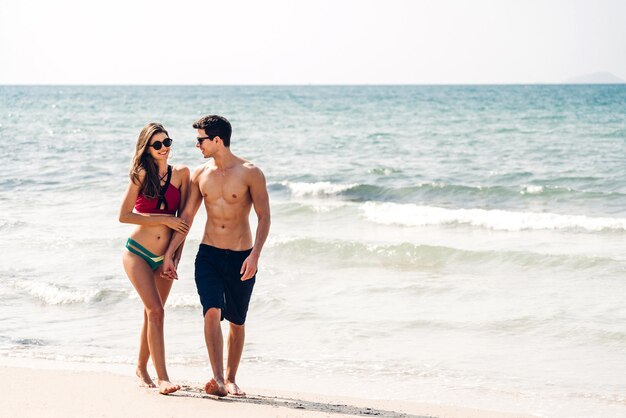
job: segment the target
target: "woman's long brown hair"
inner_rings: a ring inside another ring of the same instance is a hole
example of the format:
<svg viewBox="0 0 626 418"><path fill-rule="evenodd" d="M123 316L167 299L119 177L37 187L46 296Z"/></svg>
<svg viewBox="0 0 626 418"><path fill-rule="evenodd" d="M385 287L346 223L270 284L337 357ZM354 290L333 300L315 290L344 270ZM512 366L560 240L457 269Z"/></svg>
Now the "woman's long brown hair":
<svg viewBox="0 0 626 418"><path fill-rule="evenodd" d="M131 181L135 184L140 186L140 192L147 198L151 199L156 198L160 189L160 181L158 167L151 155L149 153L148 146L153 136L158 133L164 133L169 137L168 133L160 123L148 123L141 131L137 140L136 149L133 159L130 174ZM139 175L141 169L145 170L146 175L142 185Z"/></svg>

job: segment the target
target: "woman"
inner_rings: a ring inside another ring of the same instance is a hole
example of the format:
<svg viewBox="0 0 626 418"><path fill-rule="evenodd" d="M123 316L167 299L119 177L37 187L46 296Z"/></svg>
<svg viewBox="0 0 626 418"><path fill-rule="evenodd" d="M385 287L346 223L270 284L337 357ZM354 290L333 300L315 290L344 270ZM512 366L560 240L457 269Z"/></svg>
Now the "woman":
<svg viewBox="0 0 626 418"><path fill-rule="evenodd" d="M137 225L127 242L123 258L124 269L144 304L144 315L136 373L144 386L156 387L147 370L147 365L150 355L157 373L159 390L163 395L177 391L181 387L170 382L165 363L164 332L163 328L165 303L173 283L169 276L162 274L163 255L174 231L187 232L189 227L184 221L176 216L184 207L187 196L190 173L188 168L184 166L171 167L167 162L171 150L172 140L162 125L157 123L150 123L142 129L139 135L130 173L130 181L121 206L119 220L123 223L129 223ZM175 254L175 266L179 263L182 245Z"/></svg>

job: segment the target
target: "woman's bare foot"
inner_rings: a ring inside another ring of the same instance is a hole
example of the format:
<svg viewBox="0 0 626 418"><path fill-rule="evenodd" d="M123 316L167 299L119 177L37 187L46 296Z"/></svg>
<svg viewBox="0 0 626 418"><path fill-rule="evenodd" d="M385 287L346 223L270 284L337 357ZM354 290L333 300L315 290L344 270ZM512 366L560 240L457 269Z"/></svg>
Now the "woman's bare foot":
<svg viewBox="0 0 626 418"><path fill-rule="evenodd" d="M178 385L173 384L167 380L159 380L159 393L166 395L175 392L180 389L180 386Z"/></svg>
<svg viewBox="0 0 626 418"><path fill-rule="evenodd" d="M150 376L147 370L139 367L137 367L136 372L137 377L141 380L140 381L141 386L151 388L156 388L156 386Z"/></svg>
<svg viewBox="0 0 626 418"><path fill-rule="evenodd" d="M240 389L238 385L234 382L229 382L227 381L225 385L228 394L235 396L245 396L246 394L245 392Z"/></svg>
<svg viewBox="0 0 626 418"><path fill-rule="evenodd" d="M207 394L222 397L226 396L228 393L223 383L219 382L218 383L215 379L211 379L210 381L206 383L204 389Z"/></svg>

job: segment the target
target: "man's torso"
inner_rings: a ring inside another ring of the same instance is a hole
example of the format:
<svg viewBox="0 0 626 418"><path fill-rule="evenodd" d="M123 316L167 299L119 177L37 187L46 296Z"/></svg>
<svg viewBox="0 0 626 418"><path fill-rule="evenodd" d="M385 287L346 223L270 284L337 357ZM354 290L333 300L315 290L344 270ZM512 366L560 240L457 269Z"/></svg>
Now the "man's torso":
<svg viewBox="0 0 626 418"><path fill-rule="evenodd" d="M248 182L249 171L248 164L245 160L238 159L237 164L225 170L221 170L213 163L207 163L203 170L199 179L199 186L204 202L207 213L207 219L202 243L219 248L235 250L246 250L251 248L253 244L251 231L249 223L249 216L252 205Z"/></svg>

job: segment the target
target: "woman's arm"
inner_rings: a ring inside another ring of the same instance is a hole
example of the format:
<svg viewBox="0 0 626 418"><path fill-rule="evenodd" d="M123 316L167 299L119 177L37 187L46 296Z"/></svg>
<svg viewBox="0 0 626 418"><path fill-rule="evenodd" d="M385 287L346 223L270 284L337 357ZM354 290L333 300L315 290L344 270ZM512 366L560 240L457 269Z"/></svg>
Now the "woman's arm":
<svg viewBox="0 0 626 418"><path fill-rule="evenodd" d="M122 223L126 223L150 226L165 225L176 231L185 232L189 230L185 222L178 218L168 216L148 215L132 212L140 189L140 185L135 183L131 180L129 183L120 207L119 220ZM141 171L140 174L140 183L145 177L145 172Z"/></svg>

